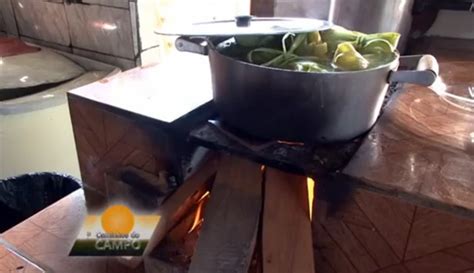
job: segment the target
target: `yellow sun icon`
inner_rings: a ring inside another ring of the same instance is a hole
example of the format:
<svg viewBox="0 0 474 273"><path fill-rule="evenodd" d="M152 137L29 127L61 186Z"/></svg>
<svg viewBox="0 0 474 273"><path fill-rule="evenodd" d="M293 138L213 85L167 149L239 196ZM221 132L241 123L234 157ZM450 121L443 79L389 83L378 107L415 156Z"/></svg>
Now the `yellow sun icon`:
<svg viewBox="0 0 474 273"><path fill-rule="evenodd" d="M134 216L131 210L127 206L123 205L114 205L107 208L101 217L101 221L102 227L106 233L113 234L118 234L122 235L129 234L132 230L134 226Z"/></svg>

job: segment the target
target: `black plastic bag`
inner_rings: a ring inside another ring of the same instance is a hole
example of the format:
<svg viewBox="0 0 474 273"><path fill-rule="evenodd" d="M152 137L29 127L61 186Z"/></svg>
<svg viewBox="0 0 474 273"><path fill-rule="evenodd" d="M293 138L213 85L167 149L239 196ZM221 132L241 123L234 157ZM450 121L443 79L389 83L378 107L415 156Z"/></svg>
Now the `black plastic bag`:
<svg viewBox="0 0 474 273"><path fill-rule="evenodd" d="M0 181L0 215L2 219L0 222L0 233L6 230L31 216L48 206L81 187L81 182L74 177L55 173L33 173L5 179Z"/></svg>

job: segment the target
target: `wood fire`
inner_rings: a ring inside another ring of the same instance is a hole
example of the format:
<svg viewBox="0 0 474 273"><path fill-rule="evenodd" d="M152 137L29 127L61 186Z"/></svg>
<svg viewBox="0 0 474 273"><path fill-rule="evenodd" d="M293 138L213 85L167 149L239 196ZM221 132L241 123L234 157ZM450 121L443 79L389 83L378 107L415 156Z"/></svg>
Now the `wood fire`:
<svg viewBox="0 0 474 273"><path fill-rule="evenodd" d="M201 224L203 220L202 214L204 204L206 203L210 196L210 192L208 190L198 201L198 205L194 219L193 223L191 227L188 232L188 234L192 232Z"/></svg>
<svg viewBox="0 0 474 273"><path fill-rule="evenodd" d="M216 158L216 162L210 162L186 182L164 203L165 211L172 209L167 215L168 222L164 222L156 228L155 246L145 261L145 267L152 272L177 272L181 273L214 272L232 272L250 273L275 272L284 267L283 272L297 272L314 273L311 223L315 181L308 177L290 174L240 158L224 155ZM286 259L277 257L287 257L291 253L297 253L296 258L289 263ZM225 263L220 262L225 256Z"/></svg>

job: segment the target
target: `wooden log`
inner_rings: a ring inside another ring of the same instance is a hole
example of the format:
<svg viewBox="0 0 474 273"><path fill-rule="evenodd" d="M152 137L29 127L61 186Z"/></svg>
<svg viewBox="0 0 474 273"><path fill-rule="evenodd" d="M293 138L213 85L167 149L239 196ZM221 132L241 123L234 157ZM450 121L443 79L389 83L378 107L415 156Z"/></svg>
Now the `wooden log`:
<svg viewBox="0 0 474 273"><path fill-rule="evenodd" d="M150 239L144 252L144 255L149 255L152 250L159 244L166 234L188 211L205 192L209 181L214 175L217 169L218 158L214 156L207 161L201 168L190 177L179 187L175 193L170 196L158 210L158 215L160 215L160 219Z"/></svg>
<svg viewBox="0 0 474 273"><path fill-rule="evenodd" d="M169 231L166 236L166 240L173 241L171 242L176 242L181 240L184 238L191 228L195 219L197 211L199 204L196 204L196 205L192 207L189 213L181 220L179 224L178 224Z"/></svg>
<svg viewBox="0 0 474 273"><path fill-rule="evenodd" d="M306 177L295 175L270 168L266 171L264 211L262 231L263 273L315 273L313 255L311 223L308 212L308 199Z"/></svg>
<svg viewBox="0 0 474 273"><path fill-rule="evenodd" d="M251 261L257 234L262 202L262 173L260 165L237 157L223 156L218 171L204 215L204 220L200 236L197 243L196 250L192 258L189 273L214 273L223 272L246 273Z"/></svg>
<svg viewBox="0 0 474 273"><path fill-rule="evenodd" d="M248 272L249 273L261 273L263 272L262 253L262 245L261 222L260 220L259 231L257 237L256 243L253 255Z"/></svg>
<svg viewBox="0 0 474 273"><path fill-rule="evenodd" d="M184 216L182 220L168 232L166 236L155 250L151 252L150 256L158 258L163 261L178 265L185 268L189 268L190 261L194 253L197 240L199 235L200 227L202 223L202 219L203 211L208 200L209 196L208 195L202 197L198 204L192 207L186 216Z"/></svg>
<svg viewBox="0 0 474 273"><path fill-rule="evenodd" d="M144 262L145 272L148 273L185 273L186 269L182 267L176 266L173 265L156 258L151 256L145 256L144 258Z"/></svg>

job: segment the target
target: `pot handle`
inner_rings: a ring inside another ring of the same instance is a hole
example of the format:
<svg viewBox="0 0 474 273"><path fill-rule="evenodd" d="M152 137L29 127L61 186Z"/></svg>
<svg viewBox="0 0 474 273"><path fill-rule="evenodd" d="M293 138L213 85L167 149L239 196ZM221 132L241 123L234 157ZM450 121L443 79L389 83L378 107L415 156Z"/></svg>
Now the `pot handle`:
<svg viewBox="0 0 474 273"><path fill-rule="evenodd" d="M437 61L435 57L431 55L410 55L408 56L401 56L399 60L400 62L400 68L406 69L404 70L392 71L389 76L388 81L391 83L397 82L400 83L411 83L426 86L431 86L435 81L438 75L439 71L439 66Z"/></svg>
<svg viewBox="0 0 474 273"><path fill-rule="evenodd" d="M175 42L175 46L179 51L195 53L203 55L208 55L208 51L207 42L205 39L201 38L197 38L181 36L177 38Z"/></svg>

